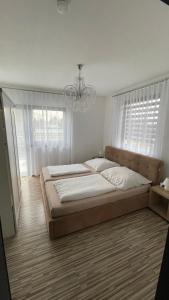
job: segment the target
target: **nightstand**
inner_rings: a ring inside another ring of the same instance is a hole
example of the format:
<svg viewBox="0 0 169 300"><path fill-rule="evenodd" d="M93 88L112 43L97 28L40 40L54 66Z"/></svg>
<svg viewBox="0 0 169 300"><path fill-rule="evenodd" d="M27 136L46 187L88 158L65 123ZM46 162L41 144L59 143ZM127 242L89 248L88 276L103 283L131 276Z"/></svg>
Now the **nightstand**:
<svg viewBox="0 0 169 300"><path fill-rule="evenodd" d="M159 186L153 186L152 188L151 186L150 193L149 206L152 210L158 214L166 220L169 221L169 192L164 190L164 188Z"/></svg>

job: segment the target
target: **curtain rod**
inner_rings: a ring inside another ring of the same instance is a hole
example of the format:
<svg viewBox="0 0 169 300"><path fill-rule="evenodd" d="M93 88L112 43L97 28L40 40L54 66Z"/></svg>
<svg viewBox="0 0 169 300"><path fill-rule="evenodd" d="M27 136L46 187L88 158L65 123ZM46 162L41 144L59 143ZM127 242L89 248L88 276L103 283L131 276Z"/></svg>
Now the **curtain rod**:
<svg viewBox="0 0 169 300"><path fill-rule="evenodd" d="M128 90L125 91L120 93L120 92L114 95L111 96L114 97L115 97L123 95L127 93L129 93L140 89L148 87L152 85L157 84L169 79L169 77L167 77L161 80L156 81L142 86L140 86L136 88Z"/></svg>
<svg viewBox="0 0 169 300"><path fill-rule="evenodd" d="M7 89L16 90L28 92L31 92L44 93L59 95L64 95L64 93L60 91L55 91L57 92L51 91L46 91L42 90L30 89L22 88L14 87L4 86L0 86L1 89Z"/></svg>

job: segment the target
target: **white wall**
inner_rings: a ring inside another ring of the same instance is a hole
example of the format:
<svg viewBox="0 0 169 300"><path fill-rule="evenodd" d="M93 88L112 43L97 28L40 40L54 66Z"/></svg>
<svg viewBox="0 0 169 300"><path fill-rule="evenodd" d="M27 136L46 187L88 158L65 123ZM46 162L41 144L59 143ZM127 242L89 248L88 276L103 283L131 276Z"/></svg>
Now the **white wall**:
<svg viewBox="0 0 169 300"><path fill-rule="evenodd" d="M112 97L110 96L105 98L105 114L104 131L104 136L103 141L104 147L107 145L112 145L112 135L111 137L112 133L112 111L113 107L112 106Z"/></svg>
<svg viewBox="0 0 169 300"><path fill-rule="evenodd" d="M99 151L103 151L103 144L104 128L105 106L105 102L106 98L102 97L97 97L96 102L95 104L91 106L90 110L84 113L74 113L74 153L75 162L82 162L86 160L91 158L92 156L97 154Z"/></svg>

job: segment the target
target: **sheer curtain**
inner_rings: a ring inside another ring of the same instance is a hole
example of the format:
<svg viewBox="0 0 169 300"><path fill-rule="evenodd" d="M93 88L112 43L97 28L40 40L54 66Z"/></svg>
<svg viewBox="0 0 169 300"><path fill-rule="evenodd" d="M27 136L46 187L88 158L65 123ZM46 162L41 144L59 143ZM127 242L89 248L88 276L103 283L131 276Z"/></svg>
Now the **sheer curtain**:
<svg viewBox="0 0 169 300"><path fill-rule="evenodd" d="M167 116L167 107L169 104L169 80L165 80L156 84L114 97L111 102L111 130L109 130L109 139L112 145L118 147L140 153L160 158L163 150L163 144L165 127L165 123Z"/></svg>
<svg viewBox="0 0 169 300"><path fill-rule="evenodd" d="M73 131L73 121L72 114L65 102L63 96L47 93L14 91L11 96L11 90L10 93L11 97L14 97L15 103L17 103L15 111L16 127L18 145L18 149L20 161L21 176L39 175L41 168L49 165L64 164L71 163L73 159L73 149L72 145Z"/></svg>

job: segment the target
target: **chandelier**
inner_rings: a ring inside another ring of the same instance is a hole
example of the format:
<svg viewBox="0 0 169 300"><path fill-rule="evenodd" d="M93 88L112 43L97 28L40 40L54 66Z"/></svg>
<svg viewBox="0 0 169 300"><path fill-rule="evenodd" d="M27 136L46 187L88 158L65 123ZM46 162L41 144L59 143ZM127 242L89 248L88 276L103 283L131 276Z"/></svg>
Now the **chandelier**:
<svg viewBox="0 0 169 300"><path fill-rule="evenodd" d="M70 108L74 111L78 111L82 112L87 111L92 104L94 104L96 97L96 92L94 88L90 85L85 85L84 79L81 75L81 71L83 67L83 64L77 64L79 73L75 83L74 85L69 85L65 86L64 91L64 95L65 97L68 101L67 102Z"/></svg>

